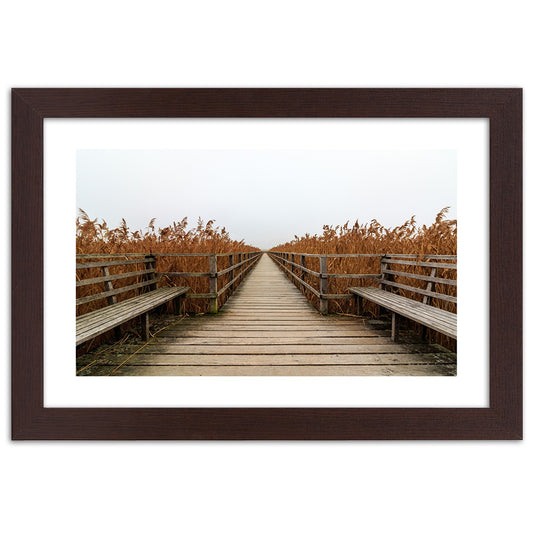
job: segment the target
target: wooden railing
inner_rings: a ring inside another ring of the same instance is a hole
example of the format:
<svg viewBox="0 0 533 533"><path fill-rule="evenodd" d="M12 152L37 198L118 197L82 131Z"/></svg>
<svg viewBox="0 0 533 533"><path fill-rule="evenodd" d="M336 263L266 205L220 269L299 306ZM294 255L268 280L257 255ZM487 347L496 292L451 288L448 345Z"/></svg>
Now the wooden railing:
<svg viewBox="0 0 533 533"><path fill-rule="evenodd" d="M187 295L187 298L209 298L210 302L209 309L210 314L218 312L218 299L248 272L255 264L263 252L239 252L235 253L201 254L152 254L156 256L179 257L209 257L209 272L161 272L161 276L171 277L209 277L209 293L192 293ZM218 258L225 257L229 259L229 266L218 271ZM222 288L218 289L218 280L226 274L230 274L230 279Z"/></svg>
<svg viewBox="0 0 533 533"><path fill-rule="evenodd" d="M443 281L435 279L435 268L441 268L456 269L457 255L429 255L395 254L313 254L289 252L272 252L268 254L278 265L303 291L307 290L319 300L319 309L321 313L327 314L329 309L329 300L348 300L353 299L353 295L345 292L341 293L333 293L329 291L328 280L336 278L344 279L365 280L405 290L423 294L426 302L430 291L434 289L435 282L456 286L456 280L447 280ZM328 264L331 260L344 258L375 259L377 268L381 268L379 272L371 273L352 273L332 272L328 271ZM407 265L413 267L430 267L432 271L429 276L392 270L391 265ZM391 278L395 275L409 277L429 283L423 290L412 286L397 283ZM432 296L456 303L457 299L453 296L441 296L432 292ZM307 266L311 259L318 265L318 270L313 270ZM318 280L313 285L310 278ZM438 263L445 260L447 263Z"/></svg>
<svg viewBox="0 0 533 533"><path fill-rule="evenodd" d="M103 275L94 279L94 276L81 279L77 276L76 287L104 283L104 291L96 294L92 294L77 299L78 305L107 297L113 298L118 293L127 292L128 288L113 289L110 281L133 277L137 275L146 278L147 273L150 277L149 280L134 284L130 288L137 288L145 285L149 286L155 282L151 280L157 275L159 279L184 278L209 278L209 292L191 292L186 295L187 299L201 298L209 300L209 312L214 313L218 311L220 297L228 291L232 292L236 283L240 282L261 256L262 252L231 252L227 253L162 253L142 254L136 253L114 254L77 254L77 269L102 268ZM208 271L158 271L157 266L157 260L164 257L169 258L205 258L208 262ZM108 269L111 266L119 266L124 270L130 265L145 263L148 269L130 272L110 273ZM228 266L219 270L219 258L227 259ZM223 280L224 284L219 288L219 280ZM94 261L106 258L108 261Z"/></svg>
<svg viewBox="0 0 533 533"><path fill-rule="evenodd" d="M99 300L106 299L109 305L117 303L117 295L124 293L142 289L146 289L151 290L156 287L159 280L155 277L155 261L149 256L144 256L140 258L126 259L107 256L104 259L113 259L105 261L85 261L76 263L76 270L95 271L100 272L101 276L85 276L81 279L76 279L76 287L84 287L95 285L95 290L103 284L104 291L90 294L76 299L76 306L78 306ZM120 267L124 270L130 267L136 267L131 271L129 271L111 274L109 268L112 267ZM133 282L129 281L127 285L117 288L114 287L113 283L119 280L131 279L134 278ZM77 256L77 259L81 258L85 259L101 259L103 257Z"/></svg>

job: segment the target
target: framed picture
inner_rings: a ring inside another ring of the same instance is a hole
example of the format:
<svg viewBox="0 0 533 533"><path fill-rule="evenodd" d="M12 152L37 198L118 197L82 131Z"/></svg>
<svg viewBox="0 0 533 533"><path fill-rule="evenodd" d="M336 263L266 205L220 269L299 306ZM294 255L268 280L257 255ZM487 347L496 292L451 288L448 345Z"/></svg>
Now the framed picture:
<svg viewBox="0 0 533 533"><path fill-rule="evenodd" d="M12 439L218 440L522 439L522 93L520 89L12 89Z"/></svg>

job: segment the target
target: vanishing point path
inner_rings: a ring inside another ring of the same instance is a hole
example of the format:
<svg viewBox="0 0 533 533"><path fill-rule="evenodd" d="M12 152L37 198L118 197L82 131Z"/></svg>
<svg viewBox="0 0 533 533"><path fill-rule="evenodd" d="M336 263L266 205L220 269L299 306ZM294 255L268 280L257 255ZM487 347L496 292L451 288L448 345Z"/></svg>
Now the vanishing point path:
<svg viewBox="0 0 533 533"><path fill-rule="evenodd" d="M399 341L393 342L384 324L380 321L334 315L323 316L311 306L301 292L287 278L268 255L264 254L250 273L217 314L183 319L177 324L160 331L149 343L132 356L118 355L106 356L94 369L96 374L105 375L113 371L113 375L185 375L189 376L210 375L305 376L324 375L454 375L456 371L456 356L438 345L425 343L418 338L402 336Z"/></svg>

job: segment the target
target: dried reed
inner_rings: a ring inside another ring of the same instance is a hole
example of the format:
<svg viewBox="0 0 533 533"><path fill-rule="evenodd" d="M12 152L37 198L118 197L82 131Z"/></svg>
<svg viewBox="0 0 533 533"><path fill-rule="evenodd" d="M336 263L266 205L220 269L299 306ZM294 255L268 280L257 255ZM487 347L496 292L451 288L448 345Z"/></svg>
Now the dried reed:
<svg viewBox="0 0 533 533"><path fill-rule="evenodd" d="M284 244L274 247L272 251L317 254L409 254L422 257L426 255L457 255L457 221L447 219L448 208L444 208L436 216L434 223L428 226L418 226L414 216L403 224L394 228L387 228L374 219L368 224L361 224L357 221L351 226L347 223L342 226L324 226L322 235L304 235ZM337 273L380 274L380 257L343 258L345 257L328 259L328 273ZM374 281L367 279L356 280L352 279L330 278L328 282L328 293L345 294L349 286L363 286L376 285ZM329 300L330 312L354 314L353 299L351 300ZM456 287L437 283L436 290L441 293L457 296ZM456 308L455 304L433 298L432 305L455 312ZM429 274L421 267L415 267L395 265L395 269L422 274ZM319 258L306 257L306 267L319 272ZM426 289L424 281L402 278L401 283ZM455 345L441 335L433 333L431 339L448 346ZM438 275L447 278L456 279L456 270L439 270ZM318 308L318 299L309 290L303 290L309 300ZM365 303L364 310L376 316L378 312L377 306ZM418 299L423 298L411 292L399 290L399 293L411 298ZM311 277L308 281L318 290L318 279ZM412 329L421 330L417 324L411 324Z"/></svg>
<svg viewBox="0 0 533 533"><path fill-rule="evenodd" d="M212 219L205 224L200 218L195 227L189 228L187 217L164 228L155 228L155 218L150 221L145 230L132 231L125 220L116 228L110 228L105 221L90 218L84 210L80 209L76 222L76 254L126 254L137 253L141 254L204 253L250 252L259 250L241 241L232 240L225 228L216 227ZM185 257L157 256L157 272L209 272L209 257ZM209 293L208 278L188 277L163 277L160 286L187 285L192 293ZM185 312L207 312L208 301L203 299L187 299L185 305ZM100 286L90 285L77 287L77 298L104 291L102 283ZM79 306L77 314L83 314L106 305L105 299ZM77 270L77 280L101 276L95 269ZM114 281L115 289L143 280L132 278ZM218 257L218 271L229 266L229 257ZM116 274L132 271L130 266L114 266L111 273ZM229 281L228 273L220 279L219 288ZM118 299L131 297L131 293L123 293ZM226 292L221 298L227 298Z"/></svg>

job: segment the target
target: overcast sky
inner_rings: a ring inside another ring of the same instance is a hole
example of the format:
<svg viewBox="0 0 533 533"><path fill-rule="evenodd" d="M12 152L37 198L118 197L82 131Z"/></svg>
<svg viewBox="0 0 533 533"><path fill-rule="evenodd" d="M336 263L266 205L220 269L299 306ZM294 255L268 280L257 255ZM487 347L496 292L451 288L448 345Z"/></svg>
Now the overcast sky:
<svg viewBox="0 0 533 533"><path fill-rule="evenodd" d="M192 227L200 216L205 222L214 218L217 226L226 227L232 238L266 249L292 239L297 235L321 233L323 225L343 224L347 221L366 223L374 218L388 227L399 225L415 214L418 224L431 224L440 208L450 206L449 218L456 218L456 152L452 150L390 151L288 150L79 150L77 154L77 206L85 210L91 218L105 219L111 227L116 227L124 217L132 229L145 228L152 217L156 217L156 226L163 226L187 216Z"/></svg>

